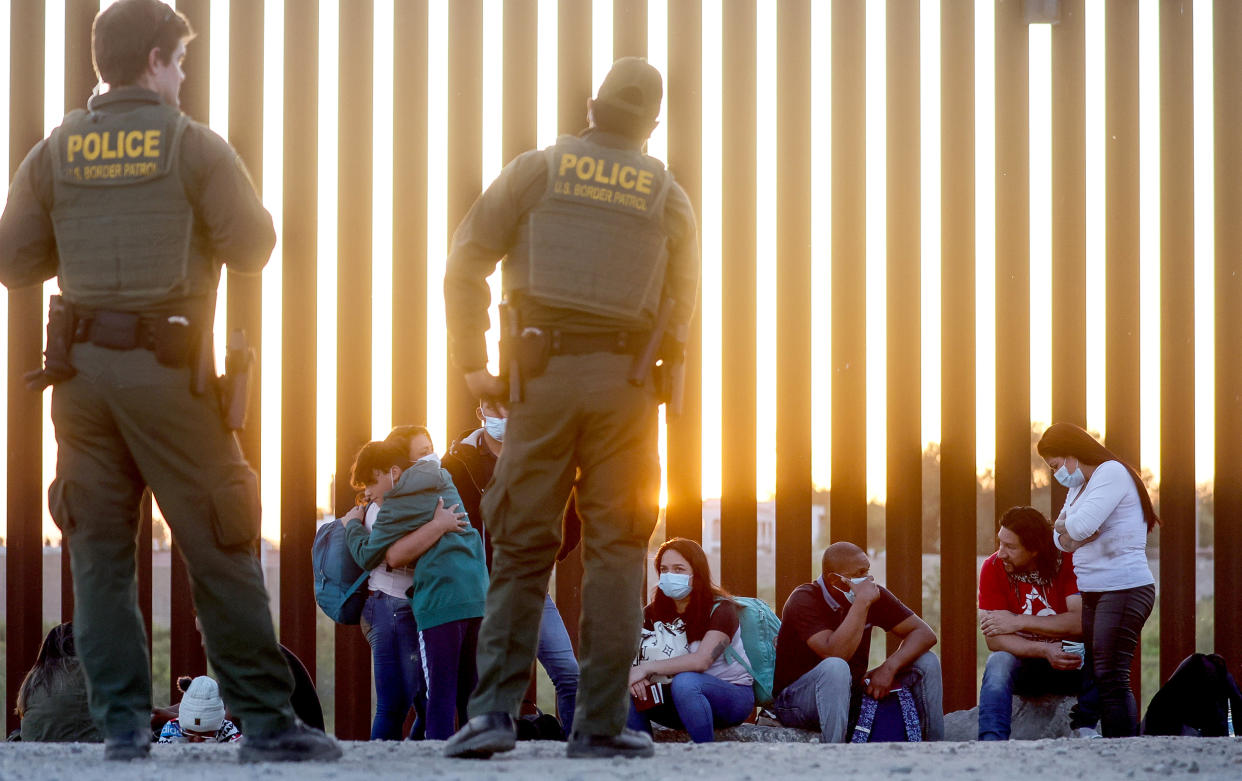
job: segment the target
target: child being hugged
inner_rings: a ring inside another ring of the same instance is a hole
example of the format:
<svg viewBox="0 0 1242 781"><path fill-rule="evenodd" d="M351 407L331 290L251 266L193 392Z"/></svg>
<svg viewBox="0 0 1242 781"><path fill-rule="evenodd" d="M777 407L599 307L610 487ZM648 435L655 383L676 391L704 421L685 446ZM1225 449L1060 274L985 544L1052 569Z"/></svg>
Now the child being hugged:
<svg viewBox="0 0 1242 781"><path fill-rule="evenodd" d="M447 740L455 730L455 715L466 721L466 702L476 682L475 652L488 583L482 540L463 513L454 512L460 503L459 494L431 448L429 437L423 454L394 441L368 443L358 453L352 471L352 484L365 490L368 498L380 508L370 533L364 523L365 507L354 508L344 518L350 550L359 565L368 570L386 562L390 567L413 567L414 575L409 595L420 638L427 689L426 739Z"/></svg>

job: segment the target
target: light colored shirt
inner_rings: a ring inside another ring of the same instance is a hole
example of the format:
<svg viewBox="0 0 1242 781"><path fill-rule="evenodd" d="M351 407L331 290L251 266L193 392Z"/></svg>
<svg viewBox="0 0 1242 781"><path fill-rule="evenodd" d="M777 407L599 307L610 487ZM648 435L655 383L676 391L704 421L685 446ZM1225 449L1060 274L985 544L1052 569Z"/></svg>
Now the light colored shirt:
<svg viewBox="0 0 1242 781"><path fill-rule="evenodd" d="M1153 584L1154 579L1146 558L1147 527L1138 491L1128 470L1118 461L1107 461L1096 467L1089 481L1082 486L1070 489L1058 520L1064 520L1068 535L1075 540L1082 540L1099 531L1101 536L1074 551L1073 564L1079 587L1083 592L1115 591ZM1053 535L1057 546L1061 548L1059 535Z"/></svg>
<svg viewBox="0 0 1242 781"><path fill-rule="evenodd" d="M404 599L408 597L407 591L413 586L413 568L391 568L385 563L381 563L372 570L368 580L368 588L373 591L379 591L391 596ZM366 529L370 532L379 513L379 506L373 502L367 509L365 520Z"/></svg>

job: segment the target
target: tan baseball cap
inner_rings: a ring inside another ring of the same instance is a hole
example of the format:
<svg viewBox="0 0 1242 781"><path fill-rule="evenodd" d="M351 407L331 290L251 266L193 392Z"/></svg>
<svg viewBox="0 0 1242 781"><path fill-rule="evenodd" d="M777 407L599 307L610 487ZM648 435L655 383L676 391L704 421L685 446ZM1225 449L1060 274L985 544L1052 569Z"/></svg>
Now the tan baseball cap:
<svg viewBox="0 0 1242 781"><path fill-rule="evenodd" d="M597 102L604 103L643 119L653 119L659 114L663 93L662 78L659 72L642 57L624 57L615 62L601 84L596 97Z"/></svg>

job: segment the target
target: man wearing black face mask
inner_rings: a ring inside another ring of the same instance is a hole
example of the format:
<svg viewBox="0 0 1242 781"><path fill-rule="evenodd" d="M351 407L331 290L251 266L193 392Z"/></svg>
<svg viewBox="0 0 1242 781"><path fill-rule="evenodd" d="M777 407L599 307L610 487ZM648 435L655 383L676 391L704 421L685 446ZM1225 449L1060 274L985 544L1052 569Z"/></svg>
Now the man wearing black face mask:
<svg viewBox="0 0 1242 781"><path fill-rule="evenodd" d="M888 695L903 675L912 670L907 684L920 708L925 740L939 740L943 735L942 684L938 658L929 651L938 641L932 629L888 590L874 583L867 554L853 543L836 542L824 551L821 578L795 588L783 608L774 679L775 711L783 725L818 730L824 743L843 743L847 738L852 703L864 693L878 700ZM867 670L872 626L878 626L902 640L897 649L875 669Z"/></svg>

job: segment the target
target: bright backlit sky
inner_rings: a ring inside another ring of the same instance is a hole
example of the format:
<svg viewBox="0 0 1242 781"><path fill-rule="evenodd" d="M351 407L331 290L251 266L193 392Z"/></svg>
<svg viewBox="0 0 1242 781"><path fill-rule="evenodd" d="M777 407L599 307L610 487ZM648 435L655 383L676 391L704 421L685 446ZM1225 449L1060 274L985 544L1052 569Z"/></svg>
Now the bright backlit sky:
<svg viewBox="0 0 1242 781"><path fill-rule="evenodd" d="M884 498L885 267L884 2L867 3L867 273L868 491L875 498ZM720 495L720 236L721 8L719 2L703 2L703 240L704 390L703 481L705 498ZM327 508L334 455L335 367L335 296L338 4L320 0L320 159L318 377L285 378L319 387L318 503ZM1142 466L1159 473L1159 141L1158 5L1156 0L1140 0L1142 355ZM1196 372L1196 472L1200 481L1210 481L1213 468L1213 252L1211 3L1194 5ZM976 0L977 466L981 472L994 465L995 450L993 12L991 0ZM830 442L830 4L813 3L813 223L814 348L813 475L816 485L829 486ZM1043 425L1051 417L1050 356L1045 324L1051 310L1050 27L1030 27L1031 171L1031 418ZM375 0L375 138L373 350L374 366L373 433L381 438L392 425L388 357L402 342L389 336L392 233L390 155L392 127L392 72L393 0ZM940 438L939 137L939 3L922 0L923 439L930 443ZM445 432L441 281L447 240L443 199L447 176L444 160L448 22L447 2L430 2L429 173L429 426L442 450ZM1101 334L1104 279L1104 3L1086 4L1087 242L1088 329ZM263 454L264 534L279 536L280 244L264 274ZM263 199L281 226L283 2L268 0L265 11ZM775 490L775 284L770 274L760 273L758 285L758 495L762 500ZM775 191L775 101L776 3L758 5L758 192ZM484 0L483 187L502 167L500 129L503 2ZM556 139L556 1L539 0L538 140L541 147ZM210 23L211 79L210 125L227 134L228 1L212 0ZM47 0L45 127L58 125L63 109L64 0ZM1104 432L1103 339L1087 339L1088 426ZM597 85L612 61L612 0L593 0L593 83ZM649 0L649 60L667 74L667 0ZM775 198L760 197L757 218L760 271L773 268L775 241ZM54 469L55 446L49 421L45 436L45 483ZM0 107L8 104L9 60L0 57ZM663 125L652 138L648 151L666 159L667 143ZM7 42L11 0L0 0L0 40ZM8 112L0 126L0 159L8 163Z"/></svg>

